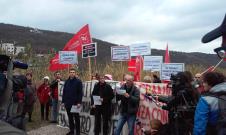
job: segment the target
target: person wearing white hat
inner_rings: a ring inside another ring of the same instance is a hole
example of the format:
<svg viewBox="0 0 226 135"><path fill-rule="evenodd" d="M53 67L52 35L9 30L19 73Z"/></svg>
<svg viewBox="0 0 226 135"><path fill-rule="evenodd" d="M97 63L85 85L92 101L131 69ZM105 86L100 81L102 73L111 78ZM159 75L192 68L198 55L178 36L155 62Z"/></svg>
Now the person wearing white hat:
<svg viewBox="0 0 226 135"><path fill-rule="evenodd" d="M50 94L49 78L48 76L45 76L43 79L44 82L38 87L37 91L37 95L41 105L41 119L44 120L44 109L45 111L46 116L45 118L48 122L49 118L48 120L49 110L49 104L50 96L49 92Z"/></svg>

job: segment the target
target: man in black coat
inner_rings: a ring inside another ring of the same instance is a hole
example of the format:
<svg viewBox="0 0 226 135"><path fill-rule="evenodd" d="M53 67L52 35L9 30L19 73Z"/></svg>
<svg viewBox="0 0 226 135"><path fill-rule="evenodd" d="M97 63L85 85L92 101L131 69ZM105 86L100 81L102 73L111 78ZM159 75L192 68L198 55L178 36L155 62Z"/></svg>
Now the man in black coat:
<svg viewBox="0 0 226 135"><path fill-rule="evenodd" d="M62 100L62 102L66 109L69 121L69 124L70 132L67 133L67 135L74 135L74 126L76 130L76 135L80 135L80 120L79 113L71 113L71 109L73 105L77 106L78 108L81 107L82 100L83 94L83 87L82 82L80 79L76 78L76 70L72 68L69 73L69 77L66 81L64 85Z"/></svg>
<svg viewBox="0 0 226 135"><path fill-rule="evenodd" d="M109 123L111 116L111 110L112 102L111 102L114 97L113 89L112 89L110 85L105 82L105 80L104 76L101 76L99 79L99 81L94 87L91 98L91 104L94 109L95 107L95 126L94 131L95 135L99 135L99 134L101 131L101 118L102 116L103 124L103 135L108 135L109 129ZM95 105L94 103L93 96L100 96L101 105Z"/></svg>

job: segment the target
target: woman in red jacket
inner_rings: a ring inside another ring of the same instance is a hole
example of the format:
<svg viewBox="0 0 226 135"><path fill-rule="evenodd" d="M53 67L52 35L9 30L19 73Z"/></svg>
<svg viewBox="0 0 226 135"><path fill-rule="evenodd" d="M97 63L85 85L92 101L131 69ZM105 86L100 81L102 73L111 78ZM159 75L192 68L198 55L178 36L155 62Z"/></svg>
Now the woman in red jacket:
<svg viewBox="0 0 226 135"><path fill-rule="evenodd" d="M41 105L41 119L44 120L44 108L45 110L46 117L45 118L48 122L49 118L48 120L49 108L50 92L49 82L49 78L50 77L46 76L43 78L44 82L44 83L40 85L37 91L37 95Z"/></svg>

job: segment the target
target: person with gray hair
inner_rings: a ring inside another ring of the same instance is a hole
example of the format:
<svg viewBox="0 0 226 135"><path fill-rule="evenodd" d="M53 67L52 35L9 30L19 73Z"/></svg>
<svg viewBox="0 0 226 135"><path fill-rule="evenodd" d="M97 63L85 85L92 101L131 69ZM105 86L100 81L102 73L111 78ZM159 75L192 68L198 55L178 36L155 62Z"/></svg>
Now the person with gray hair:
<svg viewBox="0 0 226 135"><path fill-rule="evenodd" d="M127 75L124 76L126 83L122 85L121 90L125 90L125 92L116 95L117 100L121 100L121 102L120 113L117 125L115 132L115 135L120 135L121 132L124 124L127 122L129 130L129 135L134 135L134 127L136 119L136 114L138 110L139 106L140 97L140 93L139 89L135 86L133 82L134 80L133 76L127 74Z"/></svg>

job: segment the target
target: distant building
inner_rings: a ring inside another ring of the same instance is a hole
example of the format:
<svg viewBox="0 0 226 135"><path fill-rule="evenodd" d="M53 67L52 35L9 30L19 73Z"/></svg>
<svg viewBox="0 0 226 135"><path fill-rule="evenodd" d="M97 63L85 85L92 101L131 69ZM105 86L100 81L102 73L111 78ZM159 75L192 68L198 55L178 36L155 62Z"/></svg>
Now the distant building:
<svg viewBox="0 0 226 135"><path fill-rule="evenodd" d="M21 52L25 52L25 47L19 46L15 46L15 49L14 54L17 55Z"/></svg>
<svg viewBox="0 0 226 135"><path fill-rule="evenodd" d="M20 46L16 46L12 43L0 43L0 47L3 52L5 52L5 54L13 55L17 55L21 52L24 52L25 51L25 47Z"/></svg>
<svg viewBox="0 0 226 135"><path fill-rule="evenodd" d="M36 33L41 34L42 32L42 31L36 28L32 28L34 29L30 29L31 34L32 33Z"/></svg>

